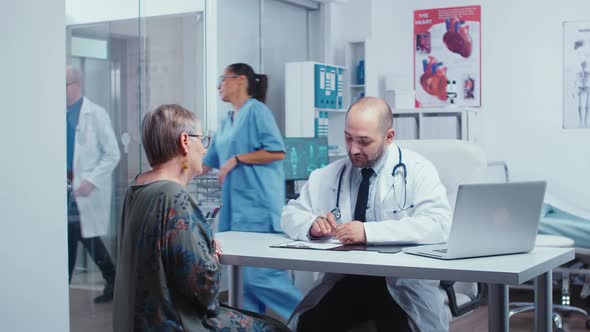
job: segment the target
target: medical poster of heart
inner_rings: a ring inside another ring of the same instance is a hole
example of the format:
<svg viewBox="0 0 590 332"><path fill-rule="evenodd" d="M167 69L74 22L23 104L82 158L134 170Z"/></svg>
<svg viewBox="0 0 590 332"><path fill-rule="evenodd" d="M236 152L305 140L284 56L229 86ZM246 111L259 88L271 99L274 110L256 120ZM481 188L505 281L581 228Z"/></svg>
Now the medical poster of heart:
<svg viewBox="0 0 590 332"><path fill-rule="evenodd" d="M481 106L481 6L465 6L447 8L416 10L414 14L414 86L416 99L415 104L416 108L427 107L438 107L451 105L477 107Z"/></svg>

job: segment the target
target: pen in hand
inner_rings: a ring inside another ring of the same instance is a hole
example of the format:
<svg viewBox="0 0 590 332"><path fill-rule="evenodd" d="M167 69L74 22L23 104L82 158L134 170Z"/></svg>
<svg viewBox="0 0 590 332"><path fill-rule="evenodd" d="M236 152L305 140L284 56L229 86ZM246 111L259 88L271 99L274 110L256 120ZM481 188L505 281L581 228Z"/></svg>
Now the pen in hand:
<svg viewBox="0 0 590 332"><path fill-rule="evenodd" d="M317 226L314 228L316 228L314 233L321 233L320 237L327 236L327 235L332 236L334 236L334 232L336 227L336 223L323 213L317 209L314 209L314 212L317 214L316 221L312 227ZM317 218L321 219L323 221L318 222L317 223Z"/></svg>
<svg viewBox="0 0 590 332"><path fill-rule="evenodd" d="M320 217L324 219L328 219L326 215L319 210L318 209L314 209L314 213L315 213Z"/></svg>

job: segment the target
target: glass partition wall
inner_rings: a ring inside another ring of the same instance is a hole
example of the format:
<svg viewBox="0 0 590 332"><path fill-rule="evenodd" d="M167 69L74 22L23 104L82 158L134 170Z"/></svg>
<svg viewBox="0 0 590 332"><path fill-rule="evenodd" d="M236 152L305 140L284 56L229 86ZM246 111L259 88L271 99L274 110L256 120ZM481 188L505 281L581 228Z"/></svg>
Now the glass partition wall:
<svg viewBox="0 0 590 332"><path fill-rule="evenodd" d="M116 263L116 233L126 189L135 176L149 167L141 148L141 119L145 113L164 103L178 103L197 114L206 125L204 95L204 17L202 12L145 16L139 14L141 2L137 1L135 16L109 21L70 24L66 27L68 63L71 69L67 75L67 101L66 120L70 128L69 146L70 154L68 165L71 187L68 214L68 235L71 261L75 258L70 284L70 331L111 331L112 301L112 268ZM96 211L80 213L73 197L82 180L81 169L90 170L100 166L107 175L102 181L110 183L102 188L109 188L102 202L92 202ZM87 234L89 220L81 220L90 213L92 222L108 224L107 231L101 230ZM107 115L108 121L97 122L84 116L89 110ZM95 2L90 7L108 6L108 2ZM144 5L141 12L147 11Z"/></svg>
<svg viewBox="0 0 590 332"><path fill-rule="evenodd" d="M108 279L95 262L93 255L116 262L116 234L126 188L135 176L149 167L141 147L140 125L143 115L161 104L178 103L197 114L209 128L205 128L212 136L220 121L226 117L231 105L221 102L216 93L217 87L209 78L221 75L225 66L237 62L249 63L257 72L269 75L269 86L267 103L272 110L280 130L284 128L284 115L285 63L295 61L320 61L322 43L316 40L321 33L309 31L311 26L320 26L318 11L305 9L282 0L215 0L199 1L97 0L66 0L67 64L80 70L80 93L87 99L86 106L92 102L106 114L108 119L100 128L111 128L114 143L110 151L118 150L117 159L112 154L108 168L110 175L109 205L100 208L108 213L103 218L109 227L107 233L98 235L106 250L91 253L79 240L70 285L70 331L112 331L112 301L104 297ZM197 199L204 213L219 205L220 190L215 173L197 178L188 188ZM213 38L215 51L207 50L204 42ZM186 6L196 4L203 6L200 10L187 10ZM77 85L73 84L66 88L69 94L76 91ZM81 127L72 140L81 139ZM223 277L221 289L226 289L227 280ZM66 83L78 83L71 75ZM73 217L68 219L68 223L78 221ZM205 3L211 5L204 12Z"/></svg>

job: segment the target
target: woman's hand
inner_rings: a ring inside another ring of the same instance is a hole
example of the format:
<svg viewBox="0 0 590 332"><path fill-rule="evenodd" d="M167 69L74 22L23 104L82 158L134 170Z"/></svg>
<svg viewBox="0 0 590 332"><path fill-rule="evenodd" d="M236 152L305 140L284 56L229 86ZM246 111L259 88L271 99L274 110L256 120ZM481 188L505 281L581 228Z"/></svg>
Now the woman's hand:
<svg viewBox="0 0 590 332"><path fill-rule="evenodd" d="M204 164L202 164L202 168L203 170L201 174L198 175L204 175L211 171L211 167L208 166Z"/></svg>
<svg viewBox="0 0 590 332"><path fill-rule="evenodd" d="M219 263L219 258L222 256L223 252L221 244L218 240L213 240L213 246L215 253L214 251L214 256L217 260Z"/></svg>
<svg viewBox="0 0 590 332"><path fill-rule="evenodd" d="M237 161L235 157L232 157L228 160L227 160L225 164L220 168L218 176L218 180L221 186L223 183L226 177L233 169L237 165Z"/></svg>

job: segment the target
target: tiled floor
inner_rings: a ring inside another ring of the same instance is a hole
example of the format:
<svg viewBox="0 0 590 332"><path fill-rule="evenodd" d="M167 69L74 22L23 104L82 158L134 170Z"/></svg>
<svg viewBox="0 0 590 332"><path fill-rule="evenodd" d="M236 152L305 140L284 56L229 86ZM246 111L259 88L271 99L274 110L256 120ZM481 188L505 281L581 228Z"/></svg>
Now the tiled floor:
<svg viewBox="0 0 590 332"><path fill-rule="evenodd" d="M112 331L111 321L112 307L112 303L98 304L93 304L93 298L100 295L100 290L93 290L74 288L70 288L70 324L72 332L99 332ZM455 332L470 331L487 331L487 306L481 306L481 307L459 319L452 322L450 330ZM510 331L515 332L523 332L533 331L533 312L519 314L511 318L510 323ZM571 331L586 331L585 326L586 319L582 316L578 314L573 314L564 319L564 332ZM511 292L511 299L525 300L531 294L522 292ZM586 305L579 302L575 304Z"/></svg>
<svg viewBox="0 0 590 332"><path fill-rule="evenodd" d="M96 304L93 301L94 297L100 295L102 291L95 291L70 288L70 332L101 332L112 331L112 303Z"/></svg>

